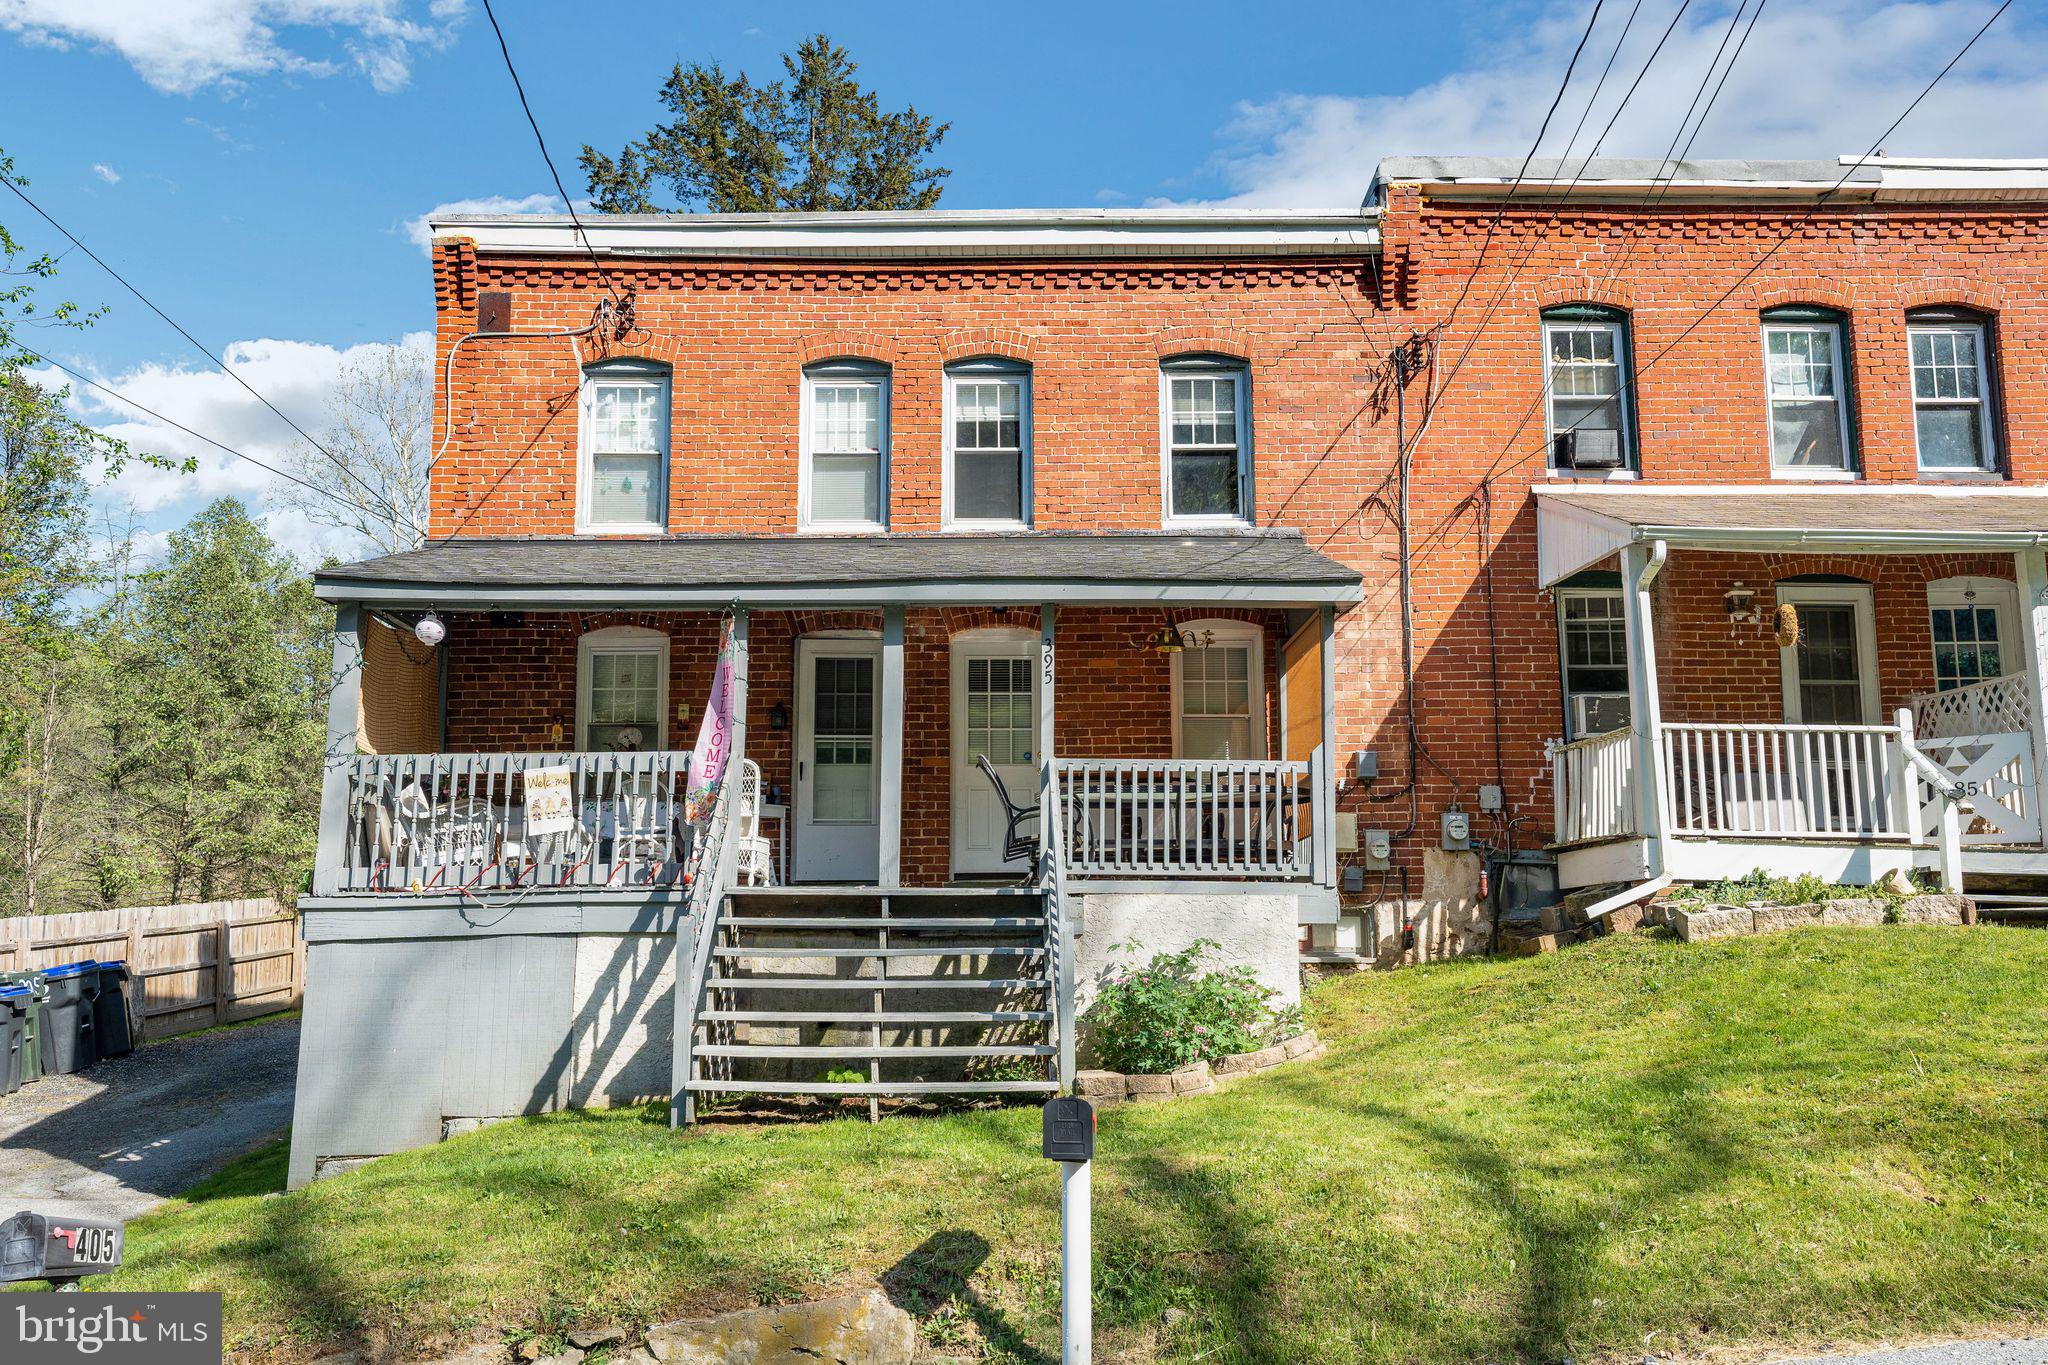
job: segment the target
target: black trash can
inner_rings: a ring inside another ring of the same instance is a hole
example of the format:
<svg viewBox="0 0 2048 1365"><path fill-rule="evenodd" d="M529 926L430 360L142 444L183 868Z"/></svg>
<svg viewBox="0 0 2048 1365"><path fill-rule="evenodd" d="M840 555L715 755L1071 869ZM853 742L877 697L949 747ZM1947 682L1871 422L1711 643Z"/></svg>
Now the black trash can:
<svg viewBox="0 0 2048 1365"><path fill-rule="evenodd" d="M25 994L27 1011L25 1040L21 1056L22 1079L24 1084L39 1080L43 1075L41 1040L44 1031L43 1014L48 995L48 985L40 972L10 972L0 974L0 992L20 992Z"/></svg>
<svg viewBox="0 0 2048 1365"><path fill-rule="evenodd" d="M75 1073L88 1068L94 1060L94 1010L97 994L97 962L91 960L47 969L44 974L50 992L45 1004L42 1049L43 1070L46 1075Z"/></svg>
<svg viewBox="0 0 2048 1365"><path fill-rule="evenodd" d="M94 1010L95 1051L99 1060L126 1055L133 1050L133 1032L128 1008L127 985L131 975L124 961L98 963L98 996Z"/></svg>
<svg viewBox="0 0 2048 1365"><path fill-rule="evenodd" d="M30 1001L26 988L0 988L0 1094L12 1093L20 1088L23 1078L23 1063Z"/></svg>

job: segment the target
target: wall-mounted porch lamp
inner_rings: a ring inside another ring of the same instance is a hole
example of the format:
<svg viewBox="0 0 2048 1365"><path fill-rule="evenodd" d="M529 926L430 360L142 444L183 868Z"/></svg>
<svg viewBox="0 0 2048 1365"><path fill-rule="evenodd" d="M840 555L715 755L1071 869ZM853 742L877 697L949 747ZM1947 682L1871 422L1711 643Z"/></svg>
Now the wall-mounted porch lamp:
<svg viewBox="0 0 2048 1365"><path fill-rule="evenodd" d="M1760 620L1755 600L1756 592L1738 580L1723 593L1724 610L1731 626L1742 624L1756 625Z"/></svg>
<svg viewBox="0 0 2048 1365"><path fill-rule="evenodd" d="M774 731L783 731L789 729L790 715L787 705L780 700L771 706L768 715L769 728Z"/></svg>
<svg viewBox="0 0 2048 1365"><path fill-rule="evenodd" d="M1170 654L1181 652L1185 647L1180 632L1169 622L1147 637L1147 646L1158 652Z"/></svg>

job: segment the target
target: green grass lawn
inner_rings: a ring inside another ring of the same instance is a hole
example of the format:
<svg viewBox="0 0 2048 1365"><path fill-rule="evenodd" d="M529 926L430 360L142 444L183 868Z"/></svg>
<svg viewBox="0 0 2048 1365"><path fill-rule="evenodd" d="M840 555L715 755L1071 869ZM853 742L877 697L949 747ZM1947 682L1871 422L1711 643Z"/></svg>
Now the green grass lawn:
<svg viewBox="0 0 2048 1365"><path fill-rule="evenodd" d="M1639 934L1540 958L1453 963L1332 983L1311 1004L1330 1054L1208 1097L1104 1114L1095 1175L1098 1349L1104 1359L1298 1362L1638 1358L1647 1350L1813 1343L2039 1324L2048 1309L2048 934L2011 929L1814 930L1688 946ZM590 1319L639 1324L889 1278L916 1298L929 1340L975 1345L997 1360L1057 1359L1057 1170L1038 1156L1035 1108L928 1118L706 1128L677 1137L658 1113L569 1114L507 1124L281 1197L282 1148L258 1154L129 1231L128 1268L107 1287L222 1290L231 1345L257 1356L364 1338L409 1351L461 1334L510 1328L547 1334Z"/></svg>

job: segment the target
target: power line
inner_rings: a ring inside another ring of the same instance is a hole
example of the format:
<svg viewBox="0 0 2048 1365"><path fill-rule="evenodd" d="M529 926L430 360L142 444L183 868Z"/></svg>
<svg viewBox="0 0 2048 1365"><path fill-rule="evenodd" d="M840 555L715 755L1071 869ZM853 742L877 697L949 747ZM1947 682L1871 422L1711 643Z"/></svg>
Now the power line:
<svg viewBox="0 0 2048 1365"><path fill-rule="evenodd" d="M357 510L354 505L335 494L193 429L101 383L61 362L17 342L12 343L16 350L66 374L73 379L134 408L153 419L300 487L324 497L353 512Z"/></svg>
<svg viewBox="0 0 2048 1365"><path fill-rule="evenodd" d="M314 438L190 332L171 317L32 198L9 177L0 176L1 183L133 295L224 373L329 460L343 476L353 481L371 498L380 498L384 496L351 470L344 461Z"/></svg>
<svg viewBox="0 0 2048 1365"><path fill-rule="evenodd" d="M1710 318L1717 309L1769 262L1792 239L1794 231L1812 219L1852 177L1875 157L1879 149L1969 52L1997 20L2009 9L2014 0L2004 0L1986 21L1871 144L1864 154L1850 161L1840 177L1764 252L1682 330L1616 388L1615 401L1620 402L1639 382L1642 375L1650 370ZM1488 481L1502 470L1498 462L1527 423L1527 417L1496 454L1495 463L1486 476ZM1591 416L1591 411L1575 421L1567 431L1574 431ZM1511 470L1532 457L1526 456L1505 467Z"/></svg>
<svg viewBox="0 0 2048 1365"><path fill-rule="evenodd" d="M615 302L623 309L626 304L602 263L584 230L571 199L555 166L524 90L523 85L509 52L505 37L492 9L490 0L483 0L483 7L496 37L505 66L512 79L519 102L533 132L541 154L567 210L578 237Z"/></svg>

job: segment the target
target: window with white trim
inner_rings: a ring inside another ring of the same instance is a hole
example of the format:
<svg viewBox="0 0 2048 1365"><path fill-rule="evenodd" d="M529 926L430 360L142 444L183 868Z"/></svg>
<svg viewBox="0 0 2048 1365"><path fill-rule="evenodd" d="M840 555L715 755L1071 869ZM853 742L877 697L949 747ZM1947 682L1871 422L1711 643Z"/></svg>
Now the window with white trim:
<svg viewBox="0 0 2048 1365"><path fill-rule="evenodd" d="M1934 672L1937 690L1946 691L1996 679L2016 670L2020 662L2013 643L2012 622L2018 617L2016 589L2010 581L1970 576L1931 581L1927 587Z"/></svg>
<svg viewBox="0 0 2048 1365"><path fill-rule="evenodd" d="M1166 519L1169 524L1237 524L1251 520L1249 386L1245 364L1225 358L1193 357L1165 363L1161 380L1165 443L1163 479L1165 485Z"/></svg>
<svg viewBox="0 0 2048 1365"><path fill-rule="evenodd" d="M808 367L804 375L803 466L800 498L802 523L805 527L880 530L886 527L889 430L889 370L878 363L848 360Z"/></svg>
<svg viewBox="0 0 2048 1365"><path fill-rule="evenodd" d="M1566 703L1568 740L1615 731L1629 724L1630 713L1624 597L1619 586L1562 588L1557 592L1562 676Z"/></svg>
<svg viewBox="0 0 2048 1365"><path fill-rule="evenodd" d="M581 394L577 526L579 531L657 532L666 529L669 450L670 370L654 362L614 361L585 369Z"/></svg>
<svg viewBox="0 0 2048 1365"><path fill-rule="evenodd" d="M1982 323L1974 318L1929 312L1910 315L1908 322L1918 462L1920 470L1937 474L1997 470L1987 358L1987 333Z"/></svg>
<svg viewBox="0 0 2048 1365"><path fill-rule="evenodd" d="M670 643L668 635L640 627L610 627L585 633L578 642L577 703L577 747L586 752L640 752L667 748L667 707Z"/></svg>
<svg viewBox="0 0 2048 1365"><path fill-rule="evenodd" d="M1849 416L1849 378L1843 318L1824 309L1777 309L1764 315L1762 333L1766 365L1770 452L1774 471L1788 476L1839 475L1854 472Z"/></svg>
<svg viewBox="0 0 2048 1365"><path fill-rule="evenodd" d="M1027 527L1031 519L1031 405L1030 368L1019 362L993 358L960 363L947 368L946 457L946 520L949 525L965 528Z"/></svg>
<svg viewBox="0 0 2048 1365"><path fill-rule="evenodd" d="M1553 465L1559 468L1634 468L1627 386L1629 351L1625 317L1612 309L1576 306L1545 311L1542 321L1546 371L1546 402ZM1570 432L1577 447L1577 464L1563 460L1557 437Z"/></svg>
<svg viewBox="0 0 2048 1365"><path fill-rule="evenodd" d="M1262 647L1262 633L1254 626L1233 622L1198 622L1179 627L1184 648L1173 655L1177 756L1189 759L1257 759L1266 756Z"/></svg>

